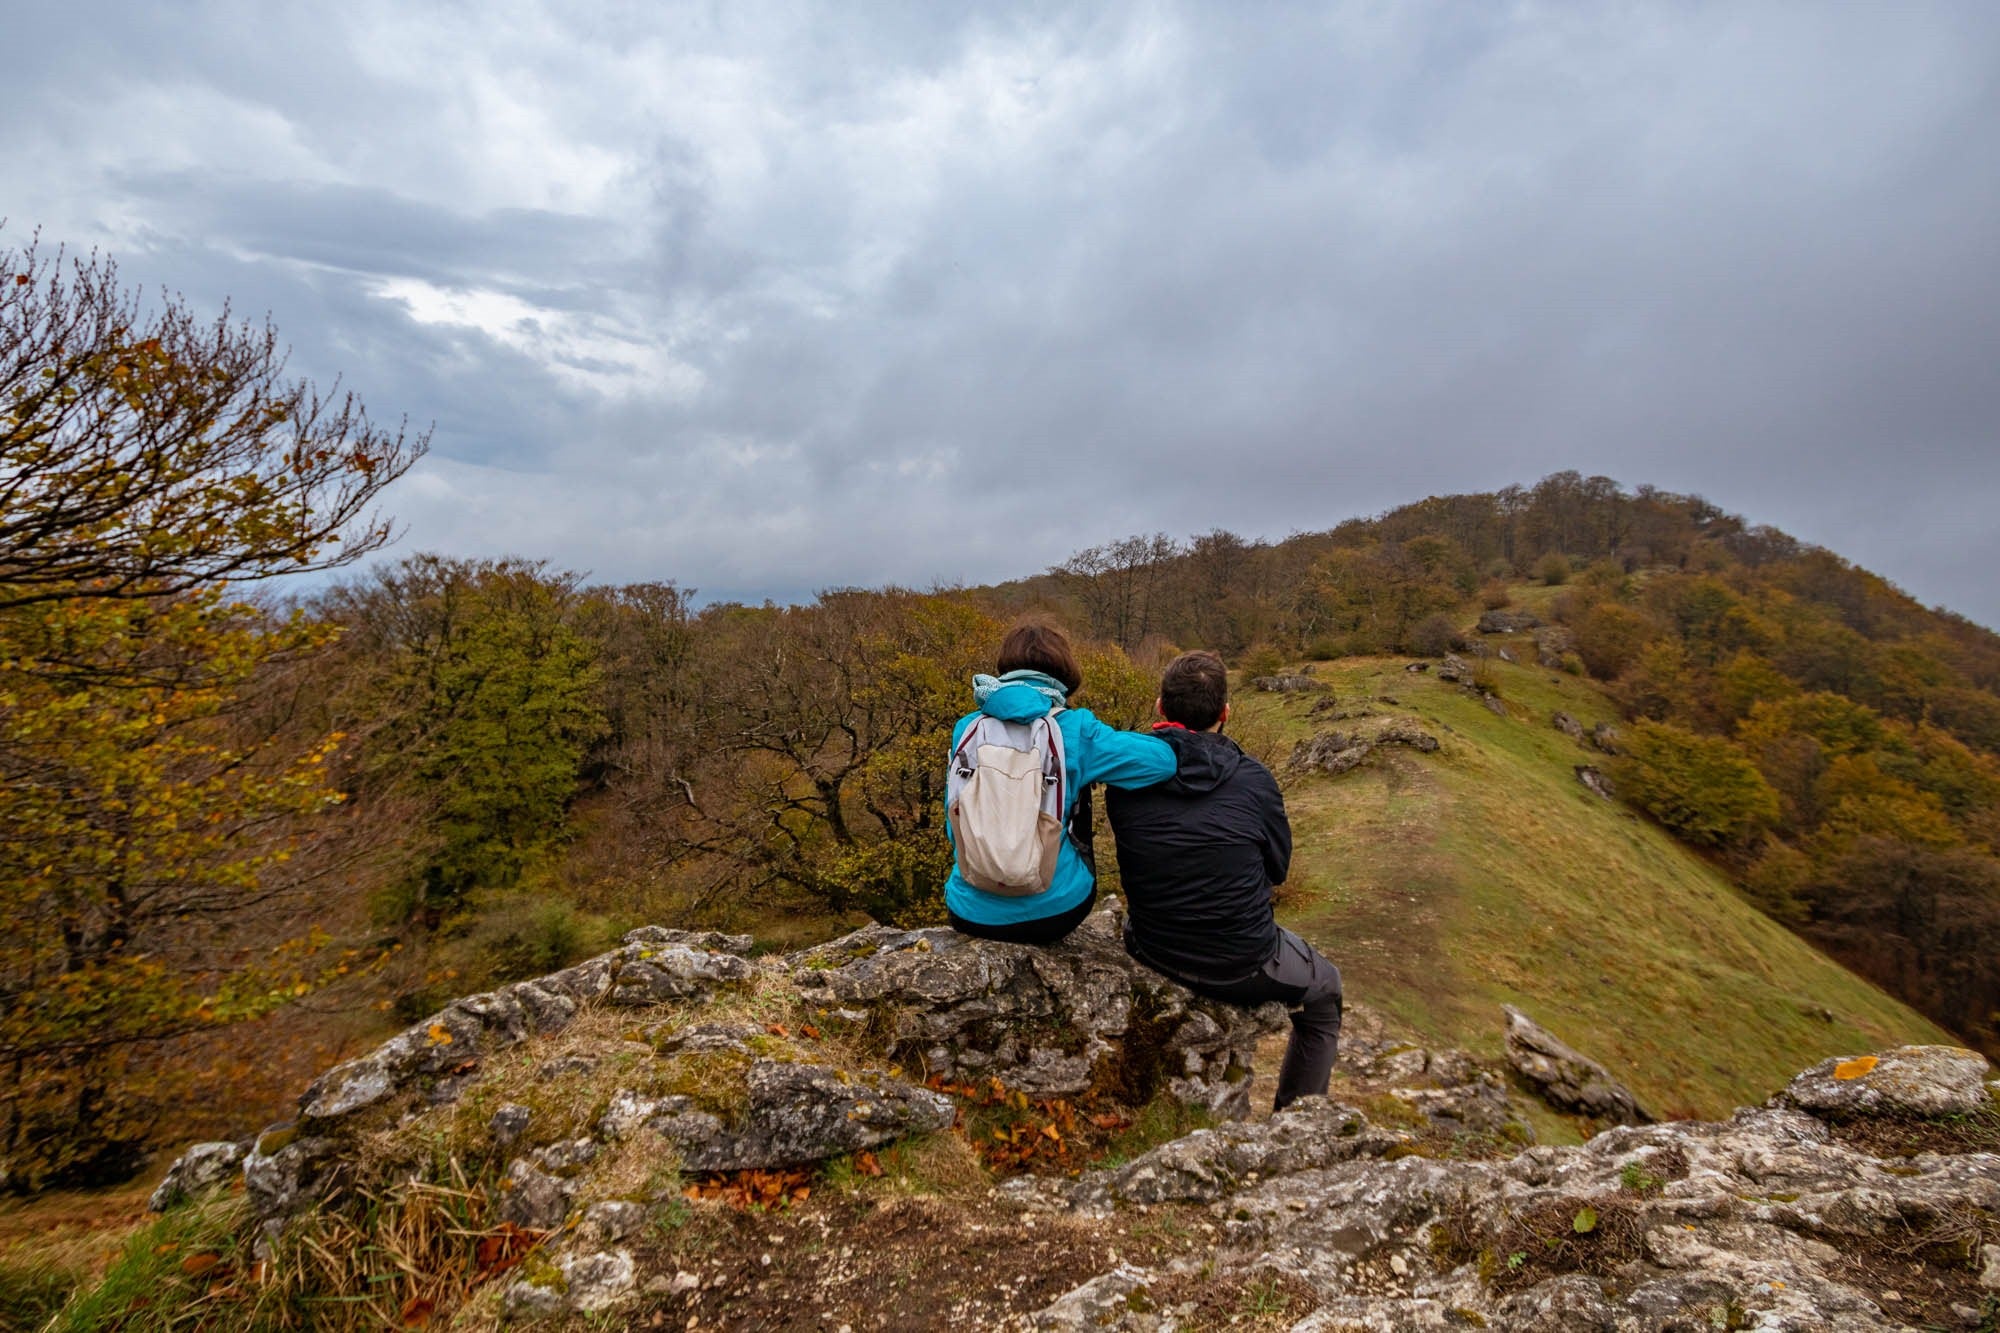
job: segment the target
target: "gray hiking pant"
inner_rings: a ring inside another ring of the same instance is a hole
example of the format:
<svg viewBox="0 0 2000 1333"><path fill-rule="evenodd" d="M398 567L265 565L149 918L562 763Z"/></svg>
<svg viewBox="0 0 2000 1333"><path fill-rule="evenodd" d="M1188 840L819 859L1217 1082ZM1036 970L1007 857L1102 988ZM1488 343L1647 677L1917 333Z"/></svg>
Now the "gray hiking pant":
<svg viewBox="0 0 2000 1333"><path fill-rule="evenodd" d="M1336 1057L1343 1010L1343 994L1339 969L1297 935L1281 928L1278 954L1257 973L1236 982L1191 984L1192 989L1216 999L1248 1007L1279 1000L1291 1010L1292 1033L1281 1067L1274 1109L1281 1109L1302 1095L1326 1095Z"/></svg>

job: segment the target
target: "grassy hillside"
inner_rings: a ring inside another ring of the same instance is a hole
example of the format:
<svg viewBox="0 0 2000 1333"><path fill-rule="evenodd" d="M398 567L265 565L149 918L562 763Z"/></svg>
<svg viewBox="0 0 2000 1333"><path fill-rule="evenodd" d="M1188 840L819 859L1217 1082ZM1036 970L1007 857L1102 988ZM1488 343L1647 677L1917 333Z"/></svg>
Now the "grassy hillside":
<svg viewBox="0 0 2000 1333"><path fill-rule="evenodd" d="M1495 662L1494 682L1509 711L1502 719L1467 689L1402 669L1408 659L1367 658L1317 665L1342 711L1364 709L1419 718L1443 743L1434 755L1385 746L1353 773L1285 779L1297 850L1281 916L1342 966L1349 997L1388 1012L1430 1041L1497 1057L1502 1045L1501 1003L1513 1003L1625 1079L1657 1115L1715 1117L1764 1098L1800 1069L1825 1056L1914 1041L1957 1043L1935 1025L1836 964L1741 900L1720 873L1642 818L1585 790L1573 768L1599 757L1551 727L1551 713L1566 710L1585 725L1618 719L1608 701L1586 680ZM1232 731L1278 770L1296 740L1354 724L1309 711L1324 694L1261 694L1237 687Z"/></svg>

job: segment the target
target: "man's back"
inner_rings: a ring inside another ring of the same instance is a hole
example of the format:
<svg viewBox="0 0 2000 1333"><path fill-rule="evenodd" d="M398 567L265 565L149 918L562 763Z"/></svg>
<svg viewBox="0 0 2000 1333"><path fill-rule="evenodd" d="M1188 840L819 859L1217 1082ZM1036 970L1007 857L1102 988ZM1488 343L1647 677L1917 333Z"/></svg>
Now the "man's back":
<svg viewBox="0 0 2000 1333"><path fill-rule="evenodd" d="M1269 770L1220 733L1164 726L1154 733L1174 748L1180 765L1176 777L1147 788L1107 791L1106 803L1116 840L1121 881L1128 904L1133 949L1143 960L1166 972L1189 979L1227 981L1254 972L1274 956L1280 939L1272 915L1271 888L1288 874L1292 839L1280 792Z"/></svg>

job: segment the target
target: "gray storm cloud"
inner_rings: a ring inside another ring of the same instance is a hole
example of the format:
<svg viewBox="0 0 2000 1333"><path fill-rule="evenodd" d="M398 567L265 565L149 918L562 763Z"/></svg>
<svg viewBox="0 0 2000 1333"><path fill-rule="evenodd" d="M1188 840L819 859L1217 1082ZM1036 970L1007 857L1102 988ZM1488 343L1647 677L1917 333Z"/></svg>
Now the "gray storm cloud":
<svg viewBox="0 0 2000 1333"><path fill-rule="evenodd" d="M8 19L22 62L0 90L0 176L5 234L109 249L132 279L276 320L304 373L343 377L379 414L437 423L433 456L391 496L412 548L539 555L606 579L675 578L713 596L796 596L832 584L1009 578L1126 531L1231 529L1276 537L1435 493L1489 488L1566 467L1693 492L1856 558L1925 599L1998 624L2000 409L2000 11L1986 4L1104 6L1100 7L359 5L312 11L236 4L43 6Z"/></svg>

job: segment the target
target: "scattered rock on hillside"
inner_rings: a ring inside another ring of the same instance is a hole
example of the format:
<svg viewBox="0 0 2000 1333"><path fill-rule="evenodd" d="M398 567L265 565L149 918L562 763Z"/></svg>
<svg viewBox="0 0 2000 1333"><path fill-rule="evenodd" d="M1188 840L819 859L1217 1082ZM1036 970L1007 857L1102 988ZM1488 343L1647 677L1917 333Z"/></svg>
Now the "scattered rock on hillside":
<svg viewBox="0 0 2000 1333"><path fill-rule="evenodd" d="M1477 623L1478 632L1485 634L1503 634L1535 629L1541 626L1540 618L1528 611L1496 609L1487 611L1481 615Z"/></svg>
<svg viewBox="0 0 2000 1333"><path fill-rule="evenodd" d="M1509 714L1504 701L1500 699L1498 695L1489 692L1481 691L1480 696L1481 702L1489 711L1502 718L1508 718Z"/></svg>
<svg viewBox="0 0 2000 1333"><path fill-rule="evenodd" d="M1264 692L1289 693L1326 691L1329 687L1325 683L1317 680L1308 675L1288 673L1272 676L1255 677L1251 682L1254 689Z"/></svg>
<svg viewBox="0 0 2000 1333"><path fill-rule="evenodd" d="M1615 790L1612 781L1596 767L1589 765L1576 765L1573 770L1579 782L1594 794L1608 801L1615 799Z"/></svg>
<svg viewBox="0 0 2000 1333"><path fill-rule="evenodd" d="M1643 1124L1653 1119L1638 1104L1635 1097L1600 1064L1578 1052L1511 1005L1502 1007L1507 1018L1505 1045L1508 1062L1552 1106L1560 1110L1622 1124Z"/></svg>
<svg viewBox="0 0 2000 1333"><path fill-rule="evenodd" d="M1438 665L1437 673L1438 679L1450 683L1469 683L1473 675L1473 669L1469 663L1455 654L1447 654Z"/></svg>
<svg viewBox="0 0 2000 1333"><path fill-rule="evenodd" d="M1432 668L1429 662L1420 661L1410 663L1404 668L1407 673L1422 673L1427 672Z"/></svg>
<svg viewBox="0 0 2000 1333"><path fill-rule="evenodd" d="M1583 741L1584 733L1581 723L1567 712L1557 710L1551 716L1551 725L1557 730L1579 742Z"/></svg>
<svg viewBox="0 0 2000 1333"><path fill-rule="evenodd" d="M1564 657L1576 652L1576 640L1573 631L1564 626L1543 626L1535 631L1534 636L1537 652L1537 664L1551 670L1563 669Z"/></svg>
<svg viewBox="0 0 2000 1333"><path fill-rule="evenodd" d="M1379 746L1392 744L1407 746L1424 753L1434 752L1440 747L1437 739L1409 718L1393 718L1349 732L1328 731L1296 744L1286 766L1293 773L1316 772L1340 774L1357 767Z"/></svg>
<svg viewBox="0 0 2000 1333"><path fill-rule="evenodd" d="M1516 663L1517 659L1511 650L1503 646L1497 650L1497 656L1503 661L1511 664Z"/></svg>
<svg viewBox="0 0 2000 1333"><path fill-rule="evenodd" d="M1591 744L1602 753L1616 756L1619 752L1619 730L1611 724L1600 722L1591 729L1590 736Z"/></svg>

